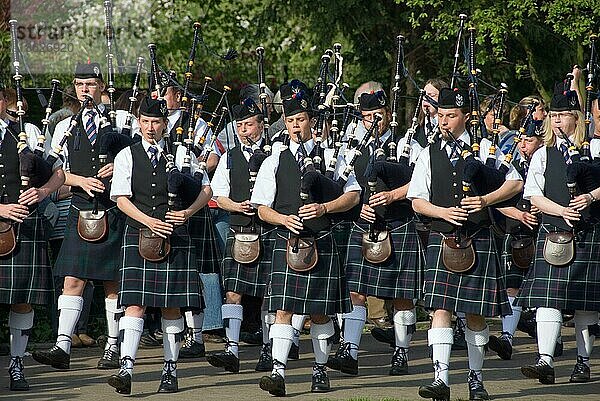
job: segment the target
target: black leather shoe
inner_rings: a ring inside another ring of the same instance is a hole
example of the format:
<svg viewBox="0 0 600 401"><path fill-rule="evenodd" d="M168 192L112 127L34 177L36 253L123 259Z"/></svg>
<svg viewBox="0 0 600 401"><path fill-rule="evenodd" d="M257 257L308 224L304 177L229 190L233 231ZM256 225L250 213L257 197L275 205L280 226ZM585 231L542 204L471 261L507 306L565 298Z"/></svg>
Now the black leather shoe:
<svg viewBox="0 0 600 401"><path fill-rule="evenodd" d="M68 354L63 350L59 347L55 345L47 351L37 351L32 354L33 359L42 364L51 366L54 368L62 370L68 370L70 366L70 354Z"/></svg>
<svg viewBox="0 0 600 401"><path fill-rule="evenodd" d="M337 370L343 373L351 375L358 375L358 359L354 359L350 353L350 348L354 345L349 343L344 343L338 350L335 356L328 358L326 366L333 370Z"/></svg>
<svg viewBox="0 0 600 401"><path fill-rule="evenodd" d="M555 372L554 368L549 366L546 362L541 359L534 365L521 366L521 371L523 375L529 378L537 379L542 384L555 384Z"/></svg>
<svg viewBox="0 0 600 401"><path fill-rule="evenodd" d="M517 329L529 335L532 339L537 339L537 324L535 318L535 311L523 311L520 317L519 321L517 325Z"/></svg>
<svg viewBox="0 0 600 401"><path fill-rule="evenodd" d="M97 364L97 369L103 370L116 369L120 368L119 358L119 354L117 351L113 351L111 347L110 349L105 349L102 355Z"/></svg>
<svg viewBox="0 0 600 401"><path fill-rule="evenodd" d="M176 363L172 361L166 361L166 372L162 372L161 381L158 388L157 393L173 393L178 392L178 384L177 377L173 374L176 368Z"/></svg>
<svg viewBox="0 0 600 401"><path fill-rule="evenodd" d="M197 342L189 337L188 339L183 345L180 350L179 357L182 358L200 358L205 356L205 345Z"/></svg>
<svg viewBox="0 0 600 401"><path fill-rule="evenodd" d="M288 359L293 360L299 360L299 346L292 343L288 356Z"/></svg>
<svg viewBox="0 0 600 401"><path fill-rule="evenodd" d="M239 358L235 356L231 351L220 352L211 354L206 357L208 363L215 367L224 368L227 372L238 373L240 368L240 363Z"/></svg>
<svg viewBox="0 0 600 401"><path fill-rule="evenodd" d="M313 368L312 383L311 388L311 392L316 393L330 392L330 382L327 373L325 365L315 364Z"/></svg>
<svg viewBox="0 0 600 401"><path fill-rule="evenodd" d="M259 358L255 368L255 371L263 372L267 372L271 371L272 367L271 348L270 344L263 344Z"/></svg>
<svg viewBox="0 0 600 401"><path fill-rule="evenodd" d="M468 377L469 395L469 400L472 401L489 400L490 398L488 393L483 386L483 382L478 379L476 372L471 370Z"/></svg>
<svg viewBox="0 0 600 401"><path fill-rule="evenodd" d="M582 383L589 382L591 374L590 369L584 362L584 358L580 356L577 357L577 362L575 365L569 381L573 383Z"/></svg>
<svg viewBox="0 0 600 401"><path fill-rule="evenodd" d="M394 348L395 346L395 334L393 328L386 329L375 327L371 330L371 334L375 340L389 345Z"/></svg>
<svg viewBox="0 0 600 401"><path fill-rule="evenodd" d="M262 390L267 391L272 395L277 396L285 396L286 393L285 388L285 380L280 374L276 373L272 373L268 376L263 376L260 380L259 385Z"/></svg>
<svg viewBox="0 0 600 401"><path fill-rule="evenodd" d="M454 331L453 339L452 350L466 350L467 348L467 344L465 338L465 333L461 323L460 324L457 320L457 326Z"/></svg>
<svg viewBox="0 0 600 401"><path fill-rule="evenodd" d="M431 384L419 387L419 395L423 398L429 398L438 401L450 401L450 387L445 384L441 379L437 379L431 383Z"/></svg>
<svg viewBox="0 0 600 401"><path fill-rule="evenodd" d="M563 355L564 347L564 345L562 341L561 342L557 342L555 347L553 357L559 357Z"/></svg>
<svg viewBox="0 0 600 401"><path fill-rule="evenodd" d="M124 370L120 370L118 374L114 374L109 377L107 381L110 386L114 387L116 392L120 394L124 394L128 395L131 394L131 375Z"/></svg>
<svg viewBox="0 0 600 401"><path fill-rule="evenodd" d="M249 345L261 345L263 340L263 335L262 328L260 328L256 331L252 332L241 332L240 335L240 342L244 342Z"/></svg>
<svg viewBox="0 0 600 401"><path fill-rule="evenodd" d="M510 360L512 356L512 346L508 338L505 337L504 332L501 337L497 337L493 335L489 335L488 348L497 353L500 358L504 360Z"/></svg>
<svg viewBox="0 0 600 401"><path fill-rule="evenodd" d="M408 364L407 349L399 347L397 347L392 357L391 363L391 367L388 375L395 376L404 375L408 374Z"/></svg>
<svg viewBox="0 0 600 401"><path fill-rule="evenodd" d="M27 391L30 389L28 384L23 373L24 368L23 361L21 357L12 357L10 362L10 366L8 370L10 378L10 383L9 387L10 391Z"/></svg>

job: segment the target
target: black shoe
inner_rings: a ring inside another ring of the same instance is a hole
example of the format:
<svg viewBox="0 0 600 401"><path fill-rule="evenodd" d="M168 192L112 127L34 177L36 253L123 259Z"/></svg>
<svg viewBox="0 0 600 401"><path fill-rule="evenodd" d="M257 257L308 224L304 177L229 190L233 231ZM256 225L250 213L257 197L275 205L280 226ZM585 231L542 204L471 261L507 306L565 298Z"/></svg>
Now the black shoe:
<svg viewBox="0 0 600 401"><path fill-rule="evenodd" d="M211 354L206 357L208 363L215 367L224 368L227 372L238 373L240 368L240 362L239 358L235 356L231 351L220 352Z"/></svg>
<svg viewBox="0 0 600 401"><path fill-rule="evenodd" d="M116 369L120 368L119 358L119 354L117 351L113 351L111 346L107 349L105 349L102 355L97 364L97 369L103 370Z"/></svg>
<svg viewBox="0 0 600 401"><path fill-rule="evenodd" d="M330 392L330 382L327 373L325 365L317 364L315 362L313 369L311 392L316 393Z"/></svg>
<svg viewBox="0 0 600 401"><path fill-rule="evenodd" d="M265 372L271 371L272 367L271 347L270 344L263 344L259 358L254 371Z"/></svg>
<svg viewBox="0 0 600 401"><path fill-rule="evenodd" d="M288 356L288 359L291 360L299 360L299 346L292 343Z"/></svg>
<svg viewBox="0 0 600 401"><path fill-rule="evenodd" d="M375 327L371 330L371 334L375 340L390 345L390 347L395 348L395 334L393 328L386 329Z"/></svg>
<svg viewBox="0 0 600 401"><path fill-rule="evenodd" d="M162 346L162 336L159 336L157 332L153 332L155 333L147 333L142 335L140 339L140 343L139 344L140 348L153 348Z"/></svg>
<svg viewBox="0 0 600 401"><path fill-rule="evenodd" d="M569 381L572 383L582 383L589 382L591 373L589 366L584 363L585 359L589 360L589 358L585 358L580 356L577 357L577 362L575 365Z"/></svg>
<svg viewBox="0 0 600 401"><path fill-rule="evenodd" d="M8 370L10 378L10 385L9 387L10 391L27 391L30 389L28 384L23 373L24 368L23 361L21 357L12 357L10 362L10 366Z"/></svg>
<svg viewBox="0 0 600 401"><path fill-rule="evenodd" d="M525 311L521 315L517 327L517 329L529 335L532 339L537 339L537 326L535 318L535 312Z"/></svg>
<svg viewBox="0 0 600 401"><path fill-rule="evenodd" d="M33 359L42 364L51 366L54 368L62 370L68 370L70 366L70 354L68 354L61 348L55 345L47 351L37 351L32 353Z"/></svg>
<svg viewBox="0 0 600 401"><path fill-rule="evenodd" d="M555 372L554 368L549 366L546 362L541 359L534 365L521 366L521 371L523 375L529 378L537 379L542 384L555 384Z"/></svg>
<svg viewBox="0 0 600 401"><path fill-rule="evenodd" d="M408 374L408 364L407 349L405 348L397 347L392 357L391 363L391 367L389 371L389 376L395 376L404 375Z"/></svg>
<svg viewBox="0 0 600 401"><path fill-rule="evenodd" d="M564 347L564 345L562 341L561 342L557 342L554 350L553 357L559 357L563 355Z"/></svg>
<svg viewBox="0 0 600 401"><path fill-rule="evenodd" d="M490 398L488 393L483 386L483 382L479 380L475 371L471 370L468 377L469 395L469 401L489 400Z"/></svg>
<svg viewBox="0 0 600 401"><path fill-rule="evenodd" d="M260 380L259 385L262 390L267 391L272 395L277 396L285 396L286 393L285 388L285 380L280 374L276 373L272 373L268 376L263 376Z"/></svg>
<svg viewBox="0 0 600 401"><path fill-rule="evenodd" d="M173 393L178 392L178 384L177 377L173 374L176 369L176 362L172 361L165 361L166 372L163 371L161 378L161 381L158 388L157 393Z"/></svg>
<svg viewBox="0 0 600 401"><path fill-rule="evenodd" d="M263 340L263 335L262 328L259 328L257 331L253 332L241 332L240 335L240 342L244 342L249 345L261 345Z"/></svg>
<svg viewBox="0 0 600 401"><path fill-rule="evenodd" d="M180 350L179 357L182 358L200 358L205 356L205 346L203 343L199 343L190 337L186 339L186 340Z"/></svg>
<svg viewBox="0 0 600 401"><path fill-rule="evenodd" d="M441 379L437 379L431 383L431 384L419 387L419 395L423 398L430 398L437 401L450 401L450 387L445 384Z"/></svg>
<svg viewBox="0 0 600 401"><path fill-rule="evenodd" d="M120 370L118 374L114 374L109 377L107 381L110 386L114 387L116 392L120 394L124 394L128 395L131 394L131 375L124 370Z"/></svg>
<svg viewBox="0 0 600 401"><path fill-rule="evenodd" d="M352 346L356 347L355 345L345 342L339 349L335 356L328 359L326 366L334 370L337 370L343 373L351 375L358 375L358 359L354 359L350 354L350 350Z"/></svg>
<svg viewBox="0 0 600 401"><path fill-rule="evenodd" d="M512 345L507 337L504 332L503 332L501 337L497 337L493 335L489 335L488 348L497 353L500 358L504 360L510 360L512 356Z"/></svg>
<svg viewBox="0 0 600 401"><path fill-rule="evenodd" d="M462 323L460 323L460 319L457 319L456 326L454 332L453 339L452 350L466 350L467 348L467 344L465 339L465 335L464 328Z"/></svg>

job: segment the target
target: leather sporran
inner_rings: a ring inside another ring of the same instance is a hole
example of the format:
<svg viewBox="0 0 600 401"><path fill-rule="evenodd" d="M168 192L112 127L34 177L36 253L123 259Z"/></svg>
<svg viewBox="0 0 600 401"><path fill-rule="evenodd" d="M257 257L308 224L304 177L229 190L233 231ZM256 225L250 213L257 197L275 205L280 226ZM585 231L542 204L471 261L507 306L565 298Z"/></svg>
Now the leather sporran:
<svg viewBox="0 0 600 401"><path fill-rule="evenodd" d="M293 270L297 272L303 272L310 271L318 263L318 255L315 237L308 237L302 238L294 237L287 240L286 257L287 265Z"/></svg>
<svg viewBox="0 0 600 401"><path fill-rule="evenodd" d="M169 255L171 248L169 238L162 238L150 230L149 228L144 227L139 229L139 245L138 247L140 256L146 260L152 262L161 262Z"/></svg>
<svg viewBox="0 0 600 401"><path fill-rule="evenodd" d="M77 230L80 237L87 242L98 242L104 239L108 233L108 221L106 211L86 211L80 210L78 215Z"/></svg>
<svg viewBox="0 0 600 401"><path fill-rule="evenodd" d="M450 271L456 273L464 273L470 270L475 265L475 252L474 247L470 238L463 239L462 241L458 241L455 237L444 238L442 245L442 260L445 267Z"/></svg>
<svg viewBox="0 0 600 401"><path fill-rule="evenodd" d="M0 221L0 256L6 256L12 253L16 247L16 237L15 233L14 226L12 222L4 221Z"/></svg>
<svg viewBox="0 0 600 401"><path fill-rule="evenodd" d="M512 259L512 264L521 269L528 269L532 262L534 258L535 254L535 247L534 238L530 237L523 237L525 238L516 239L511 241L510 244Z"/></svg>
<svg viewBox="0 0 600 401"><path fill-rule="evenodd" d="M575 255L575 246L574 235L570 232L553 232L551 233L547 233L544 244L543 252L543 256L546 262L554 266L564 266L571 263Z"/></svg>
<svg viewBox="0 0 600 401"><path fill-rule="evenodd" d="M260 237L258 233L235 233L232 249L232 256L235 261L242 264L249 264L258 260L260 253Z"/></svg>
<svg viewBox="0 0 600 401"><path fill-rule="evenodd" d="M376 232L376 238L372 239L369 232L363 233L362 238L362 253L364 258L371 263L378 264L385 262L391 255L392 251L391 238L388 230L383 230L385 231Z"/></svg>

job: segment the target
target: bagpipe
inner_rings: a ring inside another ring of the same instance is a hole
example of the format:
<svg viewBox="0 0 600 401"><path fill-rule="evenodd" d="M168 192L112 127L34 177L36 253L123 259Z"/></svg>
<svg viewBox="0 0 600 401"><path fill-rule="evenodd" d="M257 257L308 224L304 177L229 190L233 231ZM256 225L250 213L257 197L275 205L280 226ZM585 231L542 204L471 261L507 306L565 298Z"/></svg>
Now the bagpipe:
<svg viewBox="0 0 600 401"><path fill-rule="evenodd" d="M137 96L139 92L139 88L141 75L143 67L145 60L143 57L138 57L136 67L136 71L132 88L132 93L129 99L129 105L124 125L121 131L121 134L127 137L131 137L131 132L133 120L135 117L133 113L136 107L136 103L138 102Z"/></svg>
<svg viewBox="0 0 600 401"><path fill-rule="evenodd" d="M266 91L267 87L265 80L264 63L264 59L265 51L264 47L260 46L256 48L257 60L257 70L259 89L259 96L261 105L263 120L263 151L267 156L271 154L271 150L272 146L268 131L269 129L269 117L267 99L268 96Z"/></svg>

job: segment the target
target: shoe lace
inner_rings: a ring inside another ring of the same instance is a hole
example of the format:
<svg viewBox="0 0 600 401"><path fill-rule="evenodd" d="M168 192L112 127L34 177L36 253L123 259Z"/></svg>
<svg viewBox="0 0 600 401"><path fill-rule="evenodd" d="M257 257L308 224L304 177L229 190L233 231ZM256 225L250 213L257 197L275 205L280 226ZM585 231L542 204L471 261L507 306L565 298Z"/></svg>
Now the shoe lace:
<svg viewBox="0 0 600 401"><path fill-rule="evenodd" d="M588 366L584 363L588 361L589 361L590 358L577 355L577 362L575 365L573 372L575 374L582 374L586 373L587 367Z"/></svg>
<svg viewBox="0 0 600 401"><path fill-rule="evenodd" d="M173 378L175 376L172 374L176 371L177 367L177 362L170 360L168 361L164 361L163 374L163 381L168 381L170 382Z"/></svg>
<svg viewBox="0 0 600 401"><path fill-rule="evenodd" d="M130 369L132 369L134 365L135 361L134 359L128 356L123 356L125 357L122 357L120 362L121 370Z"/></svg>
<svg viewBox="0 0 600 401"><path fill-rule="evenodd" d="M545 360L540 357L544 356L548 357L552 360L554 360L554 359L553 355L539 353L537 354L537 358L536 365L539 366L549 366L549 365Z"/></svg>
<svg viewBox="0 0 600 401"><path fill-rule="evenodd" d="M397 347L394 352L393 356L392 357L392 366L401 366L407 363L408 359L407 352L409 351L405 348L399 347Z"/></svg>
<svg viewBox="0 0 600 401"><path fill-rule="evenodd" d="M502 331L501 334L501 338L504 339L509 340L509 341L513 339L513 335L508 332L504 331Z"/></svg>
<svg viewBox="0 0 600 401"><path fill-rule="evenodd" d="M449 369L449 365L445 363L443 363L438 360L436 360L433 365L434 367L434 374L435 372L434 382L438 381L438 380L443 382L439 376L441 372L445 371Z"/></svg>
<svg viewBox="0 0 600 401"><path fill-rule="evenodd" d="M184 344L181 346L184 348L188 348L192 347L194 343L192 331L189 329L188 329L185 334L184 339Z"/></svg>
<svg viewBox="0 0 600 401"><path fill-rule="evenodd" d="M239 349L239 343L231 340L228 338L226 338L225 346L225 350L228 351L234 346L238 347Z"/></svg>
<svg viewBox="0 0 600 401"><path fill-rule="evenodd" d="M117 354L112 350L110 346L108 348L104 349L102 356L102 359L110 360L113 359L113 355Z"/></svg>
<svg viewBox="0 0 600 401"><path fill-rule="evenodd" d="M284 369L286 368L286 364L283 363L276 359L274 359L272 360L273 368L276 369Z"/></svg>
<svg viewBox="0 0 600 401"><path fill-rule="evenodd" d="M12 357L11 360L9 369L9 373L11 380L15 381L24 380L25 378L23 372L24 369L23 360L21 357Z"/></svg>
<svg viewBox="0 0 600 401"><path fill-rule="evenodd" d="M483 389L483 384L481 380L479 378L480 373L481 375L481 370L476 371L474 370L470 370L468 376L468 381L469 389L472 391L479 390Z"/></svg>
<svg viewBox="0 0 600 401"><path fill-rule="evenodd" d="M271 349L270 344L263 344L260 355L259 360L270 360L271 358Z"/></svg>
<svg viewBox="0 0 600 401"><path fill-rule="evenodd" d="M320 382L324 382L327 378L326 366L324 364L314 363L313 368L313 376L315 380Z"/></svg>
<svg viewBox="0 0 600 401"><path fill-rule="evenodd" d="M356 359L351 356L350 352L353 348L354 349L358 350L358 345L348 342L343 342L345 343L341 344L336 354L336 357L343 358L347 358L349 357L354 359Z"/></svg>

